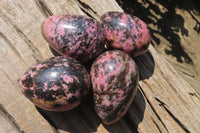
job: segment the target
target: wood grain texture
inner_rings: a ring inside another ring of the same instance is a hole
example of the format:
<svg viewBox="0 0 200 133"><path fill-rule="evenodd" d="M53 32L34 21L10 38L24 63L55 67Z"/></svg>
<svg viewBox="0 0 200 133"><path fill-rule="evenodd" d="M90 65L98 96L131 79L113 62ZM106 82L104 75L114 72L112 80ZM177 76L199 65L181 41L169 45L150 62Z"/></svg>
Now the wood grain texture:
<svg viewBox="0 0 200 133"><path fill-rule="evenodd" d="M145 54L135 59L139 67L141 79L139 83L139 89L135 98L127 113L121 120L114 124L108 126L103 124L96 114L93 108L92 98L86 99L80 106L70 111L64 112L50 112L37 108L26 99L20 91L18 84L18 79L25 71L31 65L43 59L53 56L47 43L42 36L40 28L43 21L47 16L58 14L86 14L93 17L98 20L101 15L108 11L123 11L114 0L103 0L99 1L93 0L68 0L64 1L60 0L2 0L0 3L0 105L0 116L1 120L0 125L1 129L0 132L25 132L30 133L55 132L59 133L74 132L79 132L83 133L94 132L104 133L109 132L117 133L122 132L139 132L143 133L158 132L190 132L194 133L199 131L198 127L200 123L198 116L200 116L200 98L189 85L174 69L162 55L158 54L154 48L150 46L149 51Z"/></svg>

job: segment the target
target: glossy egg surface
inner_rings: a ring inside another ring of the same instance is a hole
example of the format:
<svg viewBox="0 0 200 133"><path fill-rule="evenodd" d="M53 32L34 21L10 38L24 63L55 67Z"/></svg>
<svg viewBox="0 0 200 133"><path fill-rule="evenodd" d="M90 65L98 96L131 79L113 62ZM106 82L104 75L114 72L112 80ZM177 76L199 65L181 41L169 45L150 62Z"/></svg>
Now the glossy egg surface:
<svg viewBox="0 0 200 133"><path fill-rule="evenodd" d="M88 92L90 87L90 80L88 72L85 69L79 62L74 59L70 57L65 57L59 56L57 57L53 57L43 61L32 67L20 78L19 83L21 87L21 89L25 96L36 105L46 110L53 111L66 111L78 106L83 96L87 95Z"/></svg>
<svg viewBox="0 0 200 133"><path fill-rule="evenodd" d="M95 20L87 16L73 15L56 15L48 18L43 22L42 28L42 32L45 39L49 42L51 47L55 50L62 55L67 55L76 59L82 62L86 62L92 59L93 59L106 49L104 47L105 42L104 44L105 39L102 32L100 24Z"/></svg>
<svg viewBox="0 0 200 133"><path fill-rule="evenodd" d="M90 72L93 89L95 109L98 115L103 121L106 124L111 124L119 120L126 112L133 100L137 90L138 80L139 78L138 69L134 61L129 55L122 51L116 50L111 50L113 51L109 51L105 52L96 58L93 64Z"/></svg>
<svg viewBox="0 0 200 133"><path fill-rule="evenodd" d="M121 12L108 12L101 16L101 22L104 34L105 37L111 47L111 48L115 49L122 50L125 52L134 56L140 55L146 52L147 49L149 45L151 39L150 32L148 29L147 25L141 20L135 16L132 16L128 14Z"/></svg>

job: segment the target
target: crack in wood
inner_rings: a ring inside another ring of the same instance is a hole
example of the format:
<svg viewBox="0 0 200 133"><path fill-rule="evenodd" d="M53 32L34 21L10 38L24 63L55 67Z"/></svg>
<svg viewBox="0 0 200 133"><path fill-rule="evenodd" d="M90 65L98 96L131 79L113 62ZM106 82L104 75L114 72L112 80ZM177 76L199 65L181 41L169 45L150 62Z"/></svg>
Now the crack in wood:
<svg viewBox="0 0 200 133"><path fill-rule="evenodd" d="M187 133L191 133L188 129L176 116L167 108L166 104L159 99L155 97L156 98L154 99L160 103L160 107L161 105L166 111L175 121L175 123L176 121L178 125Z"/></svg>
<svg viewBox="0 0 200 133"><path fill-rule="evenodd" d="M153 111L158 119L161 123L168 133L169 133L169 132L166 126L159 115L159 114L153 106L149 99L147 97L144 91L143 91L141 86L139 84L139 87L142 93L146 99L150 106ZM151 88L151 85L150 87L146 81L143 82L150 88Z"/></svg>
<svg viewBox="0 0 200 133"><path fill-rule="evenodd" d="M155 98L160 104L158 105L163 106L168 106L166 104L157 98L155 96Z"/></svg>
<svg viewBox="0 0 200 133"><path fill-rule="evenodd" d="M195 92L190 92L188 93L190 96L194 96L200 100L200 99L199 95Z"/></svg>
<svg viewBox="0 0 200 133"><path fill-rule="evenodd" d="M77 0L78 2L83 8L91 11L95 14L97 14L97 12L93 10L90 6L80 0Z"/></svg>
<svg viewBox="0 0 200 133"><path fill-rule="evenodd" d="M3 114L9 121L18 131L18 132L23 133L25 132L23 130L16 121L6 110L0 102L0 110Z"/></svg>
<svg viewBox="0 0 200 133"><path fill-rule="evenodd" d="M195 92L189 92L190 97L191 96L194 96L198 99L200 100L200 96Z"/></svg>
<svg viewBox="0 0 200 133"><path fill-rule="evenodd" d="M162 133L162 131L159 126L153 118L151 117L152 120L155 125L158 129L160 133Z"/></svg>
<svg viewBox="0 0 200 133"><path fill-rule="evenodd" d="M85 14L94 19L97 19L91 14L97 15L97 12L93 10L90 6L80 0L77 0L77 2L80 8Z"/></svg>
<svg viewBox="0 0 200 133"><path fill-rule="evenodd" d="M85 8L80 7L81 11L82 11L88 16L94 19L95 19L91 14L84 9Z"/></svg>
<svg viewBox="0 0 200 133"><path fill-rule="evenodd" d="M47 5L43 0L37 0L35 1L37 6L43 15L46 17L52 16L53 14L49 7Z"/></svg>

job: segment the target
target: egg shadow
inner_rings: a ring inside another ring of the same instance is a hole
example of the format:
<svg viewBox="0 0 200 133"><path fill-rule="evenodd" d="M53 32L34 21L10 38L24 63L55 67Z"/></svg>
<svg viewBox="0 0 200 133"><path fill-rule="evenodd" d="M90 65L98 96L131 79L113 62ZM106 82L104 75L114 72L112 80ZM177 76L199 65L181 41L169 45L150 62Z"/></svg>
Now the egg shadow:
<svg viewBox="0 0 200 133"><path fill-rule="evenodd" d="M59 53L53 48L49 45L49 48L53 55L56 56L63 56Z"/></svg>
<svg viewBox="0 0 200 133"><path fill-rule="evenodd" d="M145 79L149 79L153 74L155 69L155 62L152 55L148 49L147 52L144 54L133 58L137 65L139 70L140 80L140 81Z"/></svg>
<svg viewBox="0 0 200 133"><path fill-rule="evenodd" d="M57 112L47 111L37 107L36 108L41 115L56 129L54 130L61 130L66 131L72 133L90 133L97 132L97 128L102 124L104 129L101 130L106 130L111 133L122 133L127 132L138 133L137 128L139 124L143 119L144 113L144 111L146 107L145 101L142 94L141 94L140 90L138 90L135 97L126 114L117 122L113 124L109 125L107 125L103 124L101 120L97 115L94 109L93 102L93 98L92 100L91 96L89 97L81 103L81 105L71 110L64 112Z"/></svg>
<svg viewBox="0 0 200 133"><path fill-rule="evenodd" d="M101 119L98 117L93 108L93 101L90 95L89 97L82 102L79 106L71 110L64 112L57 112L47 111L40 108L36 107L38 111L56 130L61 130L66 131L72 133L92 133L97 131L97 129L101 122Z"/></svg>

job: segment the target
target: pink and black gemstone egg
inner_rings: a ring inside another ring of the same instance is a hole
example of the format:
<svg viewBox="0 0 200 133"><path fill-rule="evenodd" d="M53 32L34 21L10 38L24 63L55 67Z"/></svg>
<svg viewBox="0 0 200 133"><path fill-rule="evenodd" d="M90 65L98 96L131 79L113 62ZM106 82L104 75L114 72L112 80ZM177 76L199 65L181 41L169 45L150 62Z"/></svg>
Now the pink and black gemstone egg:
<svg viewBox="0 0 200 133"><path fill-rule="evenodd" d="M76 59L82 62L87 62L96 57L106 49L104 47L105 43L105 38L104 38L100 24L95 20L87 16L71 15L57 15L47 18L43 23L42 28L42 32L44 37L49 43L52 48L62 55L67 55Z"/></svg>
<svg viewBox="0 0 200 133"><path fill-rule="evenodd" d="M138 70L136 63L134 61L129 55L122 51L116 50L112 50L110 51L104 52L104 53L97 57L92 65L92 67L90 72L93 89L93 95L95 107L95 109L98 115L102 120L105 124L111 124L119 120L126 112L133 100L137 90L138 81L139 77Z"/></svg>
<svg viewBox="0 0 200 133"><path fill-rule="evenodd" d="M79 105L81 99L85 96L86 96L89 90L90 86L90 80L89 75L85 68L81 65L80 66L79 62L74 59L70 57L65 57L59 56L57 57L53 57L48 59L41 62L35 66L31 67L21 78L19 81L20 86L22 91L26 97L36 105L41 108L51 111L66 111L71 109Z"/></svg>
<svg viewBox="0 0 200 133"><path fill-rule="evenodd" d="M101 22L104 34L107 41L110 47L114 49L122 50L125 52L134 56L137 56L142 54L146 52L151 40L150 32L146 24L141 20L135 16L132 16L128 14L121 12L108 12L101 16Z"/></svg>

